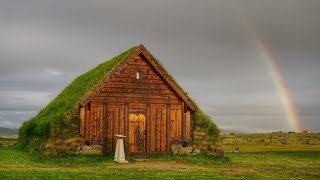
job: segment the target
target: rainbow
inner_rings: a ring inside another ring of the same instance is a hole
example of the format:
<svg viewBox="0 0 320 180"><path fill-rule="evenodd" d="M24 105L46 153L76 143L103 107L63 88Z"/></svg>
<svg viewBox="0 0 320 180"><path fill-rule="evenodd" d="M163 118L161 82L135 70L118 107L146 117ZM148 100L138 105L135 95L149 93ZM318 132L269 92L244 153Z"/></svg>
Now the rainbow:
<svg viewBox="0 0 320 180"><path fill-rule="evenodd" d="M299 114L292 100L289 89L287 87L283 77L273 58L272 54L265 44L261 36L259 36L254 30L253 32L254 38L257 49L260 55L268 69L270 73L272 79L277 89L278 94L285 112L289 127L292 131L299 132L302 130L300 122Z"/></svg>
<svg viewBox="0 0 320 180"><path fill-rule="evenodd" d="M254 35L253 36L254 43L256 48L268 70L277 90L277 92L285 113L288 125L291 131L299 132L303 129L300 123L300 119L299 114L292 100L289 89L287 87L283 77L277 65L274 60L274 58L271 53L267 46L264 42L262 37L258 34L250 20L250 17L247 15L245 7L240 3L236 3L238 4L234 8L235 12L238 12L239 18L240 16L250 36Z"/></svg>

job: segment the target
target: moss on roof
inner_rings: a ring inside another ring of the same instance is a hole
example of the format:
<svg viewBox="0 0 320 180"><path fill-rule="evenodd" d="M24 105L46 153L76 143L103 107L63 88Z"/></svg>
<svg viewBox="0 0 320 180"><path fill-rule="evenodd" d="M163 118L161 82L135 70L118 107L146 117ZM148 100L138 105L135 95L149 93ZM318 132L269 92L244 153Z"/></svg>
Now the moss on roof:
<svg viewBox="0 0 320 180"><path fill-rule="evenodd" d="M83 74L78 77L72 82L53 100L43 109L34 117L24 123L19 132L19 137L17 145L22 149L30 150L32 151L37 150L41 150L49 138L56 138L53 136L72 136L72 132L68 131L64 132L58 132L63 134L58 134L54 128L54 124L59 121L64 124L62 126L68 127L69 125L63 120L69 118L66 116L70 116L70 112L74 111L78 112L78 104L82 97L87 93L103 79L109 73L132 52L137 48L135 46L108 61L102 63L96 67L89 71Z"/></svg>

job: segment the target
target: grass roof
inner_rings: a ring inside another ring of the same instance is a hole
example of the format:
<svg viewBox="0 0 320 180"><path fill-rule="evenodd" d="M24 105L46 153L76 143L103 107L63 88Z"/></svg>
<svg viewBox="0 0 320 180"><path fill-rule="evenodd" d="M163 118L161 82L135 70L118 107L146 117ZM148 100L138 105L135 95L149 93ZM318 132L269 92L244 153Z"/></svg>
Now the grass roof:
<svg viewBox="0 0 320 180"><path fill-rule="evenodd" d="M83 96L87 94L91 90L111 72L118 65L131 53L138 47L135 46L108 61L102 63L96 67L78 77L73 81L53 100L34 117L24 123L20 129L17 147L21 149L36 153L42 151L47 143L79 136L80 121L79 112L79 103ZM202 110L197 107L192 117L192 122L200 126L205 135L200 141L206 141L215 142L219 131L216 125L212 122L211 118L201 111ZM196 128L191 131L194 132Z"/></svg>
<svg viewBox="0 0 320 180"><path fill-rule="evenodd" d="M113 68L117 66L123 60L132 52L134 51L136 47L133 47L128 50L115 57L110 60L100 64L96 67L89 71L83 74L78 77L73 81L53 100L43 109L34 117L24 123L19 132L19 137L17 145L22 149L35 150L40 150L49 138L54 138L54 136L62 136L66 137L71 136L73 132L67 131L55 132L55 126L56 122L59 122L61 127L66 127L71 126L65 120L71 115L73 111L78 112L78 104L82 97L87 93L103 79L107 75L111 72ZM58 133L65 133L63 134L56 134Z"/></svg>

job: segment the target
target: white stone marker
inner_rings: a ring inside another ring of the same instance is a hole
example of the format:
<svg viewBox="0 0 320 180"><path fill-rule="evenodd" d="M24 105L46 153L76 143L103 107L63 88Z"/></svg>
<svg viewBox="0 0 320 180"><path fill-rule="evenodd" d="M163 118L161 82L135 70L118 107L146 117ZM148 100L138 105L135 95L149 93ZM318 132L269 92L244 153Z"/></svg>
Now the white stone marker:
<svg viewBox="0 0 320 180"><path fill-rule="evenodd" d="M118 162L119 163L127 163L129 162L125 160L125 155L124 151L123 138L127 137L123 135L115 135L117 138L117 143L115 152L114 161Z"/></svg>

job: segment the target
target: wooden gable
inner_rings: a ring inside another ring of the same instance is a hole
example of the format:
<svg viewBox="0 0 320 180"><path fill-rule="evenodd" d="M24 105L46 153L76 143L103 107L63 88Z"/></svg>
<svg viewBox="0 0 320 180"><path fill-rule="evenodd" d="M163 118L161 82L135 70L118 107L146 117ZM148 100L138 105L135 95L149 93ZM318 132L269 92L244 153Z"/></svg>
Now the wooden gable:
<svg viewBox="0 0 320 180"><path fill-rule="evenodd" d="M168 89L164 88L164 89L160 91L156 89L154 91L153 96L157 96L157 92L160 97L168 97L170 96L169 100L174 101L178 97L193 111L195 110L196 106L192 101L181 88L161 65L147 50L141 43L129 56L128 56L117 66L94 88L86 95L82 99L79 105L83 107L95 97L102 93L109 93L109 96L115 96L116 99L116 94L112 94L112 87L106 86L113 83L118 85L123 83L123 86L135 86L131 91L139 91L139 84L135 83L135 78L136 72L140 71L143 75L141 79L137 79L137 82L143 82L148 84L148 89L153 89L150 85L154 84L157 86L161 86L161 84L170 88ZM129 72L131 70L125 67L132 66L134 68L131 68L132 72L128 73L124 73L124 69ZM117 92L121 91L121 87L118 87ZM142 89L140 92L141 96L144 94ZM127 96L126 95L124 90L123 97ZM138 69L134 69L136 64ZM147 73L143 72L145 71L150 71ZM143 98L139 96L135 98ZM147 76L149 78L143 78ZM162 93L166 93L165 95ZM147 91L150 92L150 90Z"/></svg>
<svg viewBox="0 0 320 180"><path fill-rule="evenodd" d="M195 110L196 106L155 58L147 51L143 45L140 45L130 54L111 70L110 74L106 75L80 102L81 107L80 112L81 123L80 134L88 144L103 144L103 153L113 153L115 149L116 141L114 134L126 135L124 144L127 154L161 154L169 152L171 144L181 143L190 141L191 135L191 111Z"/></svg>

